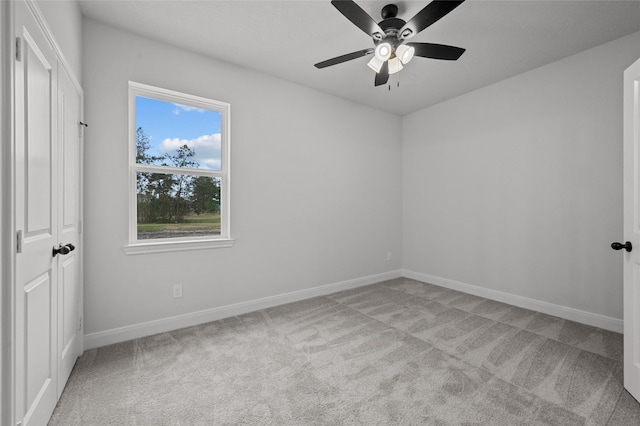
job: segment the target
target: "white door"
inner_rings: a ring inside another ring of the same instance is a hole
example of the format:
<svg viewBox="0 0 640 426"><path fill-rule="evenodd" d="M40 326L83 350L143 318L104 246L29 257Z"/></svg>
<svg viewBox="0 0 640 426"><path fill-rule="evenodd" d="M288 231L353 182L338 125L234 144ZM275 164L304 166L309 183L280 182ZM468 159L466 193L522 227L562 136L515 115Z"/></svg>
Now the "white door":
<svg viewBox="0 0 640 426"><path fill-rule="evenodd" d="M640 164L640 59L624 72L624 233L625 239L624 266L624 387L640 402Z"/></svg>
<svg viewBox="0 0 640 426"><path fill-rule="evenodd" d="M57 393L57 259L52 256L52 248L58 243L57 188L57 148L55 142L57 121L53 116L56 100L57 60L51 47L24 2L15 2L15 29L19 47L15 63L15 221L16 229L21 236L21 248L16 256L15 313L15 417L25 425L45 425L57 403Z"/></svg>
<svg viewBox="0 0 640 426"><path fill-rule="evenodd" d="M70 249L69 253L57 255L58 269L58 385L58 397L62 392L77 358L81 351L81 285L80 230L81 207L80 202L81 144L83 126L80 125L81 115L82 95L61 65L58 70L58 156L59 174L58 219L59 241Z"/></svg>

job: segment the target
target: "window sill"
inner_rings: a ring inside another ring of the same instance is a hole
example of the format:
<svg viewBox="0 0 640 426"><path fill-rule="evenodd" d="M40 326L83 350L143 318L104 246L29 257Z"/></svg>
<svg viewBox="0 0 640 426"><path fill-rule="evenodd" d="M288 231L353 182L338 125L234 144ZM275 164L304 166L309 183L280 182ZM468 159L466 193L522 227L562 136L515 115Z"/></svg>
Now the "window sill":
<svg viewBox="0 0 640 426"><path fill-rule="evenodd" d="M208 240L169 241L137 242L128 244L122 247L125 254L130 255L170 252L194 250L233 247L235 240L233 239L212 239Z"/></svg>

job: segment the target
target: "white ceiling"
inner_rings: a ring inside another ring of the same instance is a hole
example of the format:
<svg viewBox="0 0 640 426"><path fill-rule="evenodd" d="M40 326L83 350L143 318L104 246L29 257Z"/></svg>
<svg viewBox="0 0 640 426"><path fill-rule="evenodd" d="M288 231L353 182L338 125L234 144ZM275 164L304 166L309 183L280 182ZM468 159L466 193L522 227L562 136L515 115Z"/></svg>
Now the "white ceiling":
<svg viewBox="0 0 640 426"><path fill-rule="evenodd" d="M326 0L251 1L137 0L84 0L79 2L83 15L105 23L224 61L259 71L399 115L407 114L640 30L640 0L615 1L503 0L498 1L468 0L442 19L416 36L411 41L448 44L468 49L457 62L416 58L390 80L392 86L373 87L374 73L367 66L367 57L319 70L312 64L337 56L374 46L370 37L353 25ZM399 17L407 21L431 0L395 1L399 8ZM355 1L378 22L382 6L392 1Z"/></svg>

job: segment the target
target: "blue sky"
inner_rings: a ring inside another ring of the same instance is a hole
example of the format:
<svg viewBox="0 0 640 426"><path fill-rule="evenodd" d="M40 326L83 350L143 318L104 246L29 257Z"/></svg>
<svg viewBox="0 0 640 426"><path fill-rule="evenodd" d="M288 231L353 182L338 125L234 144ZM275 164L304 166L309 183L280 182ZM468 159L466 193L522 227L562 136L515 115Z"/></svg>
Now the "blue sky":
<svg viewBox="0 0 640 426"><path fill-rule="evenodd" d="M196 152L195 160L200 163L200 168L220 170L220 162L221 158L220 149L221 116L219 112L186 106L169 102L137 96L136 101L136 128L142 127L145 133L150 139L151 146L147 154L161 156L167 153L173 153L178 148L186 144Z"/></svg>

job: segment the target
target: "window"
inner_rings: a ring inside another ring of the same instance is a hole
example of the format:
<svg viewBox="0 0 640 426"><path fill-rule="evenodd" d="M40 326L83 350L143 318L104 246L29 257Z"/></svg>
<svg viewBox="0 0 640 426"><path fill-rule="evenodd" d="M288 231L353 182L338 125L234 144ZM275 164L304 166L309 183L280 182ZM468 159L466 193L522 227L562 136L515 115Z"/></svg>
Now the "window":
<svg viewBox="0 0 640 426"><path fill-rule="evenodd" d="M229 212L229 104L195 96L133 82L129 82L130 195L130 242L124 248L126 253L130 254L231 246Z"/></svg>

